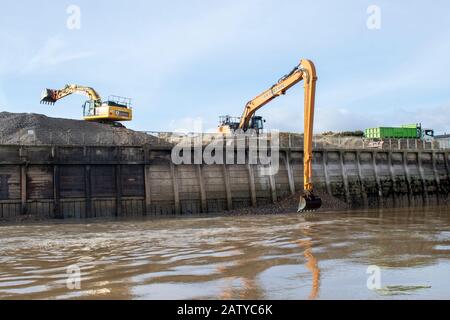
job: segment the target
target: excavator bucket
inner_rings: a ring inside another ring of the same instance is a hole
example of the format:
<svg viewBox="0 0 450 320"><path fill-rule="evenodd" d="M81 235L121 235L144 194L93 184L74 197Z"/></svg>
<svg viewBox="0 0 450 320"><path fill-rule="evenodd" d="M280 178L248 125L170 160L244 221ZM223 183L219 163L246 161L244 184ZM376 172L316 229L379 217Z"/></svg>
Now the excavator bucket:
<svg viewBox="0 0 450 320"><path fill-rule="evenodd" d="M44 89L41 95L41 98L40 103L43 104L55 104L56 100L55 97L54 99L55 94L54 90L48 89Z"/></svg>
<svg viewBox="0 0 450 320"><path fill-rule="evenodd" d="M322 202L321 198L312 194L306 194L301 196L300 197L299 204L297 212L301 212L314 211L320 208L322 204Z"/></svg>

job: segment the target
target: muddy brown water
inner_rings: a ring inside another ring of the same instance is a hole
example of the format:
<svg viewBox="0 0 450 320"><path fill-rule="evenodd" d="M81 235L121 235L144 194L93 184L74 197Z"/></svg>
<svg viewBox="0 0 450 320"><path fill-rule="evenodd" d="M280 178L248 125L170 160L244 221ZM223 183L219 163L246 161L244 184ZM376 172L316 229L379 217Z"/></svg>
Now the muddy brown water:
<svg viewBox="0 0 450 320"><path fill-rule="evenodd" d="M0 299L249 299L439 299L450 298L450 208L417 208L362 211L322 212L309 217L293 214L228 217L224 216L106 221L58 222L18 225L4 225L0 227Z"/></svg>

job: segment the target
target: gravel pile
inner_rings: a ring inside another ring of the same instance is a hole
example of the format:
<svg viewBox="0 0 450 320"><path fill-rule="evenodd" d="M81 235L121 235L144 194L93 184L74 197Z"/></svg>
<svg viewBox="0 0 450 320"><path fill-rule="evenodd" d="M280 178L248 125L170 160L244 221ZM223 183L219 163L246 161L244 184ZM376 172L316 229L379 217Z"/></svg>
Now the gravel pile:
<svg viewBox="0 0 450 320"><path fill-rule="evenodd" d="M59 144L82 145L135 145L152 144L156 143L157 138L141 132L137 132L129 129L93 122L78 120L55 118L48 117L40 114L26 113L18 113L0 112L0 144Z"/></svg>
<svg viewBox="0 0 450 320"><path fill-rule="evenodd" d="M301 193L299 192L275 203L259 207L248 207L232 210L226 211L226 214L232 215L261 214L274 214L293 213L297 211L299 200ZM317 211L324 210L344 210L351 209L351 206L345 202L335 197L331 196L326 193L316 193L322 200L322 207Z"/></svg>

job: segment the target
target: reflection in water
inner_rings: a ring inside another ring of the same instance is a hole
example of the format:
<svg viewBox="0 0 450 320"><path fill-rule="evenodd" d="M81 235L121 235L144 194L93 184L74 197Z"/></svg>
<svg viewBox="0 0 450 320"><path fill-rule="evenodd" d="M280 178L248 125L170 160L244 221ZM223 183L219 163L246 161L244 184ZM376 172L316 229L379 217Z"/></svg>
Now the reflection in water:
<svg viewBox="0 0 450 320"><path fill-rule="evenodd" d="M0 298L60 299L64 298L163 299L215 299L305 299L356 298L360 299L413 298L450 298L450 208L415 209L350 212L323 212L307 218L297 214L227 217L177 218L62 223L49 222L31 225L7 225L0 227ZM367 289L367 268L371 265L378 265L382 271L382 290ZM72 290L67 289L67 267L77 265L81 272L81 288Z"/></svg>
<svg viewBox="0 0 450 320"><path fill-rule="evenodd" d="M311 272L312 276L312 287L311 292L308 299L316 299L318 295L319 291L320 283L320 271L317 260L314 256L312 252L312 244L313 244L312 240L304 239L299 241L300 246L304 248L304 255L307 261L306 266ZM310 236L307 226L301 229L306 236Z"/></svg>

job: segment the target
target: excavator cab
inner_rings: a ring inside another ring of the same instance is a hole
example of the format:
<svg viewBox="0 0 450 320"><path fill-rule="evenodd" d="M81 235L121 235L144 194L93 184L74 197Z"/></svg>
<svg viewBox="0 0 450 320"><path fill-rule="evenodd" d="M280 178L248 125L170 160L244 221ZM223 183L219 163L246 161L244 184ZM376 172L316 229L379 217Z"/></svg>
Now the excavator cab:
<svg viewBox="0 0 450 320"><path fill-rule="evenodd" d="M237 117L233 117L228 115L224 116L219 116L219 127L218 131L221 133L231 133L239 129L241 118ZM264 128L264 124L265 120L260 116L253 115L251 119L247 128L243 128L244 131L251 129L256 130L257 134L261 133Z"/></svg>
<svg viewBox="0 0 450 320"><path fill-rule="evenodd" d="M86 100L82 107L83 109L83 116L86 117L93 116L97 115L97 110L95 101L90 100Z"/></svg>
<svg viewBox="0 0 450 320"><path fill-rule="evenodd" d="M253 116L250 122L250 124L249 128L252 129L253 129L258 133L262 132L262 131L264 128L264 124L265 120L260 116Z"/></svg>

